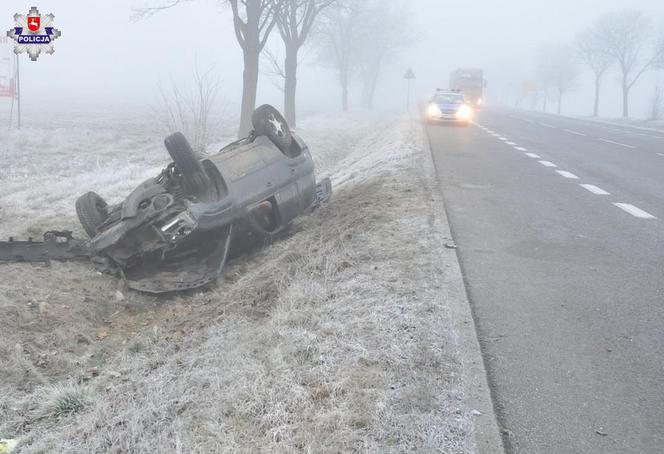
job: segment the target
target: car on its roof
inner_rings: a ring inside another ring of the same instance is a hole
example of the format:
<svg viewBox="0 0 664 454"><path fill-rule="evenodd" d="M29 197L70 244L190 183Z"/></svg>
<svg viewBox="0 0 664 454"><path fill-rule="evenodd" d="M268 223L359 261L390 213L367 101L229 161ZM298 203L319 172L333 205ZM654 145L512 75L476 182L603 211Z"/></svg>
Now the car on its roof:
<svg viewBox="0 0 664 454"><path fill-rule="evenodd" d="M202 159L195 154L183 134L175 133L165 138L165 146L172 160L158 175L143 182L120 203L110 206L95 192L84 193L76 202L76 209L80 222L90 238L85 244L93 260L122 275L129 287L143 292L158 293L198 288L215 280L223 267L227 257L274 238L287 227L292 220L328 200L332 192L329 177L316 182L312 157L305 142L291 131L280 113L268 104L257 108L252 118L254 129L247 137L227 145L218 152Z"/></svg>
<svg viewBox="0 0 664 454"><path fill-rule="evenodd" d="M427 123L450 122L466 126L470 125L473 115L473 111L461 92L456 90L448 90L438 89L427 104L425 111L425 120Z"/></svg>

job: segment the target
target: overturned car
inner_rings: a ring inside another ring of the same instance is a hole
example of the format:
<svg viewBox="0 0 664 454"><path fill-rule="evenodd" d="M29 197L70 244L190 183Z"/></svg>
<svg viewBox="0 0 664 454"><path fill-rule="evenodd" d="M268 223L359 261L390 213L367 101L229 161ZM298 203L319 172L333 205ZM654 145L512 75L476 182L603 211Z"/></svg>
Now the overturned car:
<svg viewBox="0 0 664 454"><path fill-rule="evenodd" d="M228 145L215 154L199 159L182 133L175 133L165 139L165 145L172 161L160 174L142 183L119 204L109 205L95 192L84 193L76 202L77 215L90 240L74 240L66 233L48 232L43 243L9 241L0 245L0 259L13 260L63 259L87 256L103 267L120 273L130 288L151 293L169 292L201 287L215 280L230 255L239 253L249 247L269 241L285 229L294 218L311 210L329 199L331 192L330 179L316 181L313 161L305 142L291 131L280 113L269 105L257 108L252 117L254 130L248 136Z"/></svg>

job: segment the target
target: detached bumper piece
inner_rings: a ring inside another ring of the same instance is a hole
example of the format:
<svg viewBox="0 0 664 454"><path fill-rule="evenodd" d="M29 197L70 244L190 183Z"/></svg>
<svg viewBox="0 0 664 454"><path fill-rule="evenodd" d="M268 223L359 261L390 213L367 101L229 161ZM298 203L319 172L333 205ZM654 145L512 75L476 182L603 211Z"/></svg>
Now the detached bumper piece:
<svg viewBox="0 0 664 454"><path fill-rule="evenodd" d="M31 237L26 241L17 241L10 237L9 241L0 241L0 262L48 262L51 260L78 260L89 259L92 255L86 241L72 238L72 231L48 231L43 236L43 241L33 241Z"/></svg>

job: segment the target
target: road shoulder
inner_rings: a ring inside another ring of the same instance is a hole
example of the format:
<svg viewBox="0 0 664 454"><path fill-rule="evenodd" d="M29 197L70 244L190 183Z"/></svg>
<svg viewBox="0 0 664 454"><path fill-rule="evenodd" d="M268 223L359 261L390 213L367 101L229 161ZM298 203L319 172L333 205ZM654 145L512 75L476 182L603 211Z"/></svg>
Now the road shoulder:
<svg viewBox="0 0 664 454"><path fill-rule="evenodd" d="M462 369L467 405L474 409L474 438L478 453L484 454L505 453L504 448L492 400L485 367L470 303L464 283L456 248L445 248L442 259L446 264L443 286L451 317L455 324L454 328L458 335L459 355L463 362ZM421 165L428 180L432 182L431 195L435 228L442 237L453 240L448 218L428 135L425 129L422 134L425 149L427 153L422 159Z"/></svg>

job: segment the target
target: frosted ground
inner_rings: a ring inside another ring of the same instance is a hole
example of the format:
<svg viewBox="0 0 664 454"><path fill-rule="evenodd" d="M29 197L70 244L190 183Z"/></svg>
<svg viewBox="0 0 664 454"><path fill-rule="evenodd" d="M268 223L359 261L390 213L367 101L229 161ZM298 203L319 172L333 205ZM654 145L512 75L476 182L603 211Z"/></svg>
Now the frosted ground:
<svg viewBox="0 0 664 454"><path fill-rule="evenodd" d="M50 267L26 264L0 265L0 359L0 438L19 438L21 452L154 452L157 446L160 452L473 452L472 427L473 411L464 393L462 362L443 283L450 254L433 206L435 182L420 123L406 118L361 114L342 116L313 116L303 120L298 131L310 145L320 176L331 175L335 192L331 204L296 222L287 238L230 263L211 290L157 297L126 291L115 277L99 274L87 263L53 263ZM93 189L112 202L121 200L136 184L158 172L167 162L161 133L148 114L130 117L100 113L38 118L40 127L26 127L19 133L0 132L0 236L38 236L50 228L67 228L82 236L73 208L76 196ZM210 150L232 138L232 129L222 121Z"/></svg>

